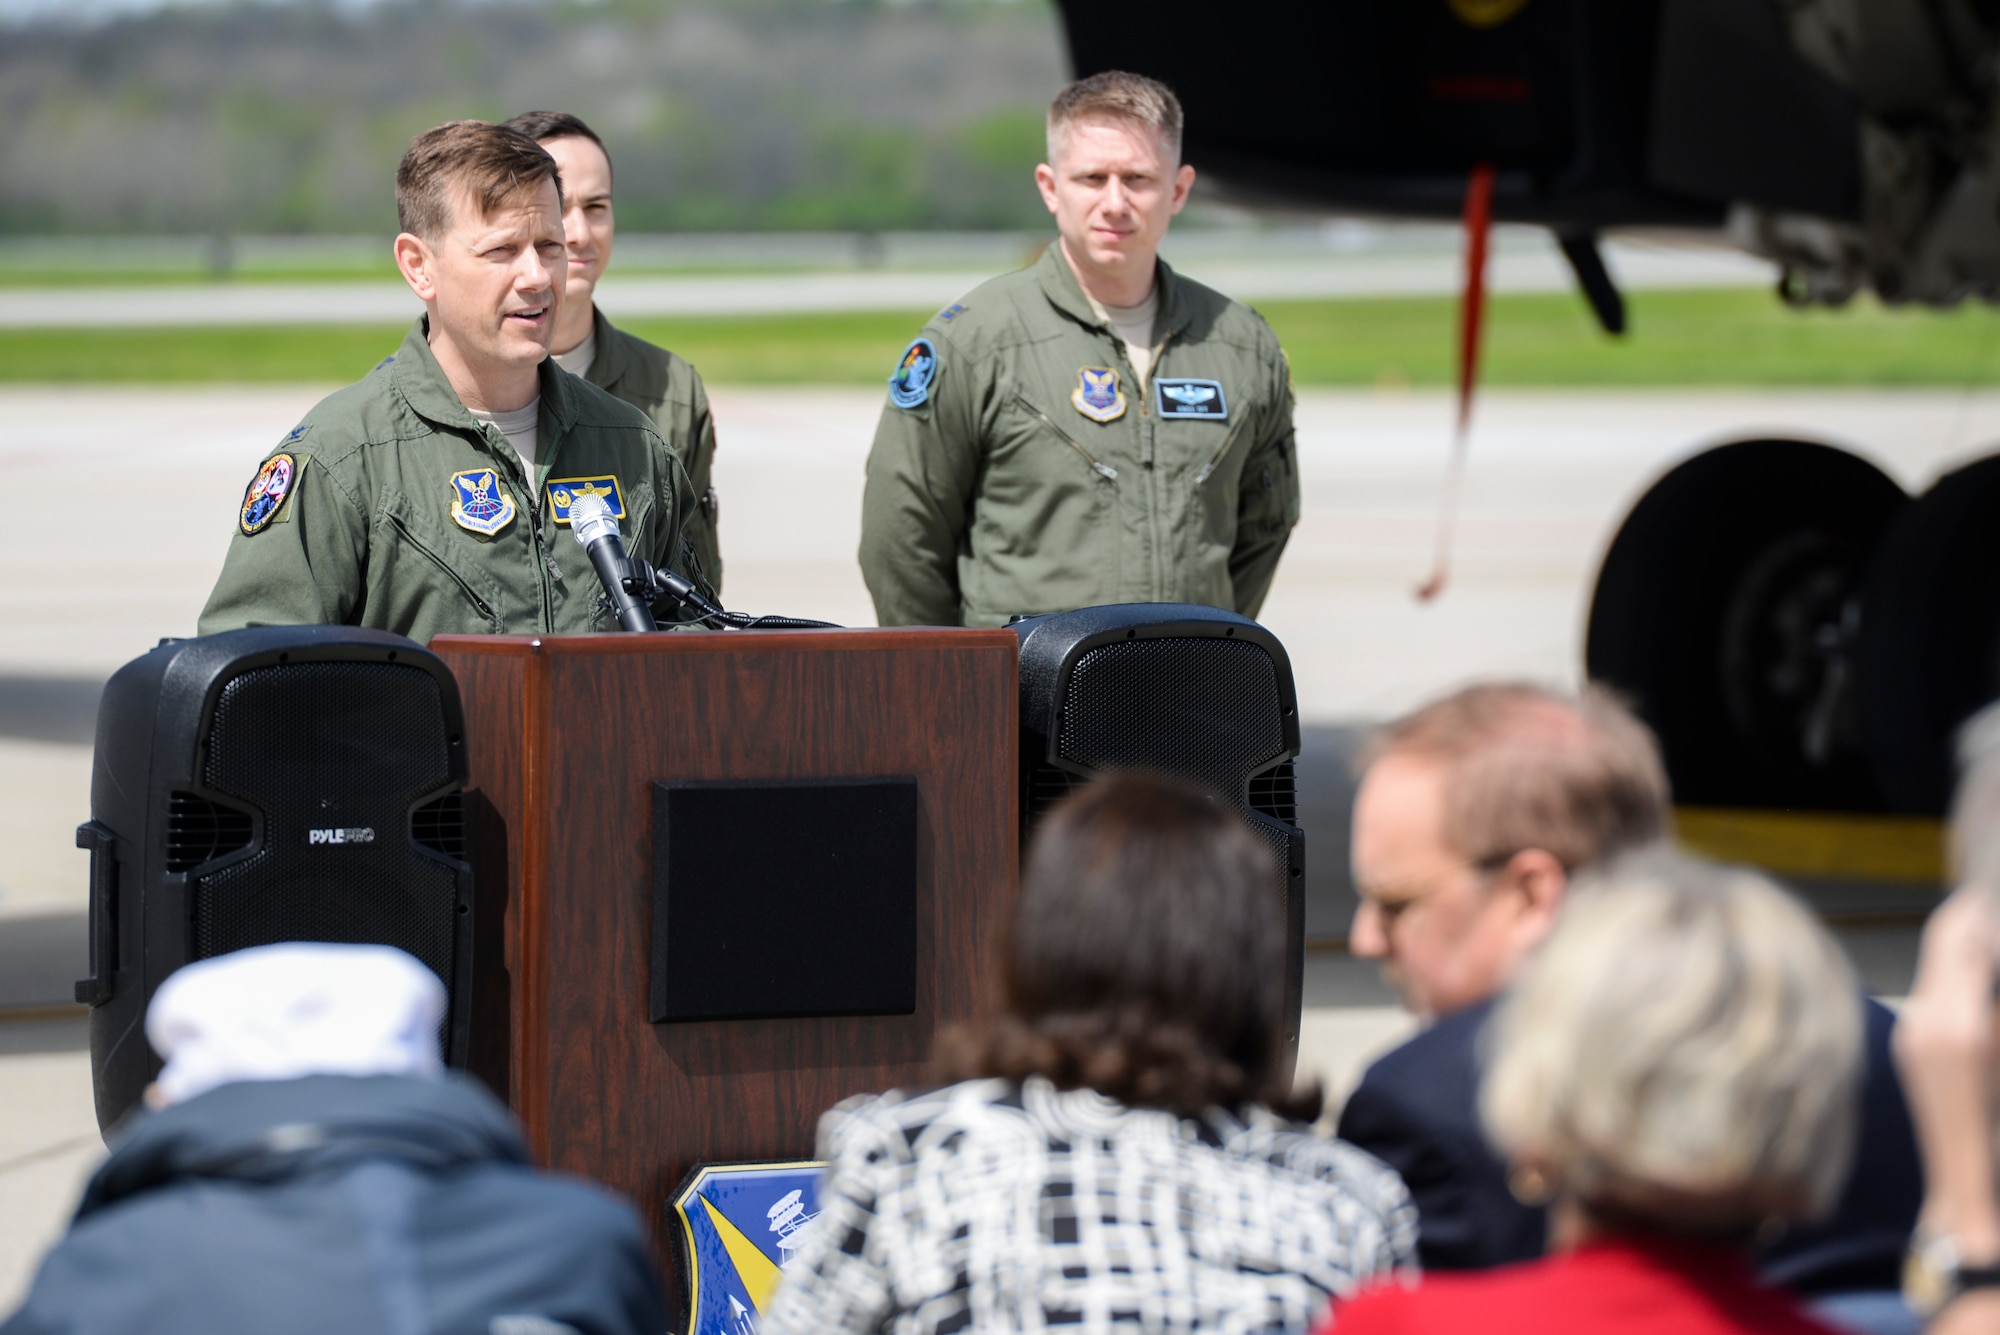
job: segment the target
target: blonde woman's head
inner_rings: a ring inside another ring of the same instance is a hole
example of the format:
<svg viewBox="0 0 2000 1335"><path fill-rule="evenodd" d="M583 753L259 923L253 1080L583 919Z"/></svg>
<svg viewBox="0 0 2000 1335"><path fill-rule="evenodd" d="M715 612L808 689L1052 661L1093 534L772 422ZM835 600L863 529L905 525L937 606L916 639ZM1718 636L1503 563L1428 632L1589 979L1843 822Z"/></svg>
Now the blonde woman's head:
<svg viewBox="0 0 2000 1335"><path fill-rule="evenodd" d="M1864 1030L1860 999L1849 966L1831 938L1797 902L1762 875L1651 852L1619 863L1578 884L1554 931L1495 1016L1480 1106L1489 1136L1516 1167L1598 1217L1675 1231L1730 1232L1768 1220L1816 1217L1831 1207L1846 1177L1855 1137Z"/></svg>

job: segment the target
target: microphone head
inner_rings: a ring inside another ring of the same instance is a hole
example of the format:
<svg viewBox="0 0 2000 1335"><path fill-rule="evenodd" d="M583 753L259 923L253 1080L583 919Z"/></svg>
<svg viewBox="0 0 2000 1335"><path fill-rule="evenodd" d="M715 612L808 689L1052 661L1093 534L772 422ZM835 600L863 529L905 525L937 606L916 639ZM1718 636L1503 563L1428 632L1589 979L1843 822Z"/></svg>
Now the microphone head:
<svg viewBox="0 0 2000 1335"><path fill-rule="evenodd" d="M598 494L587 492L575 496L569 508L569 518L573 534L578 544L586 547L604 537L619 535L619 527L609 508L608 502Z"/></svg>

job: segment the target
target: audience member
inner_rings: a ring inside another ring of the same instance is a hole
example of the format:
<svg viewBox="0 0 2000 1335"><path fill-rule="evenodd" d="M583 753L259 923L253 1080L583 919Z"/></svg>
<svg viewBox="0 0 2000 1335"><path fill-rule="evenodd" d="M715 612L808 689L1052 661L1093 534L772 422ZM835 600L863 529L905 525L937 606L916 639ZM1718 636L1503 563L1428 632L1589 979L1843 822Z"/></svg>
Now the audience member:
<svg viewBox="0 0 2000 1335"><path fill-rule="evenodd" d="M1353 869L1361 900L1350 938L1356 954L1382 959L1386 977L1430 1027L1371 1066L1340 1115L1340 1135L1395 1166L1408 1185L1420 1216L1419 1255L1425 1270L1484 1268L1542 1256L1550 1224L1542 1207L1516 1199L1477 1119L1477 1041L1499 995L1547 935L1569 897L1571 878L1664 837L1670 821L1667 783L1654 742L1641 723L1610 698L1593 690L1576 699L1524 684L1489 684L1468 688L1388 726L1370 749L1354 810ZM1858 1166L1835 1212L1821 1223L1788 1231L1759 1253L1763 1275L1820 1301L1824 1312L1871 1331L1894 1331L1910 1324L1894 1293L1920 1190L1914 1136L1887 1050L1893 1015L1868 1000L1865 1080Z"/></svg>
<svg viewBox="0 0 2000 1335"><path fill-rule="evenodd" d="M664 1304L641 1227L630 1209L598 1188L535 1174L508 1111L474 1084L440 1069L438 1031L445 995L436 977L410 956L385 947L293 944L247 950L186 966L162 984L147 1013L147 1036L166 1063L140 1114L90 1181L69 1231L45 1260L25 1304L2 1328L9 1335L75 1331L103 1335L227 1335L479 1332L483 1335L655 1335L665 1327Z"/></svg>
<svg viewBox="0 0 2000 1335"><path fill-rule="evenodd" d="M1717 1335L1827 1332L1789 1293L1756 1280L1746 1249L1753 1236L1787 1220L1823 1214L1837 1198L1853 1150L1864 1028L1855 984L1839 947L1802 907L1760 874L1712 867L1656 851L1613 868L1588 892L1581 889L1496 1014L1480 1105L1485 1127L1508 1161L1515 1191L1551 1204L1551 1258L1479 1275L1432 1274L1415 1287L1381 1286L1334 1309L1340 1335L1436 1331Z"/></svg>
<svg viewBox="0 0 2000 1335"><path fill-rule="evenodd" d="M939 1049L945 1089L849 1099L820 1122L821 1211L762 1321L763 1335L891 1331L900 1334L1114 1328L1191 1331L1300 1330L1355 1281L1410 1265L1415 1222L1401 1183L1373 1158L1286 1119L1317 1114L1317 1092L1294 1098L1280 1040L1285 918L1267 851L1234 815L1199 793L1162 779L1125 774L1099 780L1050 816L1032 844L1004 965L1003 1012L991 1025L949 1036Z"/></svg>
<svg viewBox="0 0 2000 1335"><path fill-rule="evenodd" d="M2000 1202L1996 1202L1995 1141L2000 1125L1993 1092L2000 1075L2000 1046L1996 1045L1996 997L2000 997L2000 903L2000 705L1976 715L1961 737L1962 774L1950 822L1953 863L1960 887L1932 916L1925 929L1915 982L1896 1029L1895 1048L1923 1150L1925 1195L1905 1274L1905 1291L1916 1310L1934 1317L1930 1330L1953 1335L2000 1331Z"/></svg>

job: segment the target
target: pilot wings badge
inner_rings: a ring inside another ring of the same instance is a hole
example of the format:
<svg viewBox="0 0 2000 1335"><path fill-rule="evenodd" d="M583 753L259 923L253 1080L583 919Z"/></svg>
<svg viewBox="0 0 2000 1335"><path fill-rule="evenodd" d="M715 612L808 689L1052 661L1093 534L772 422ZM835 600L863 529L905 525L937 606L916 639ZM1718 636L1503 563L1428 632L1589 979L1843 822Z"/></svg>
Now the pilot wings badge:
<svg viewBox="0 0 2000 1335"><path fill-rule="evenodd" d="M1216 380L1184 378L1163 378L1156 381L1158 392L1158 410L1162 418L1227 420L1226 401L1221 384Z"/></svg>
<svg viewBox="0 0 2000 1335"><path fill-rule="evenodd" d="M501 485L494 469L486 468L455 473L451 478L454 494L451 506L451 517L462 528L483 536L492 536L507 526L515 516L516 508L512 495Z"/></svg>
<svg viewBox="0 0 2000 1335"><path fill-rule="evenodd" d="M1127 402L1119 383L1119 372L1114 368L1084 367L1079 369L1080 383L1072 394L1072 402L1079 412L1094 421L1105 423L1118 419L1127 410Z"/></svg>
<svg viewBox="0 0 2000 1335"><path fill-rule="evenodd" d="M756 1335L756 1318L768 1304L782 1272L804 1239L803 1231L818 1215L817 1185L823 1162L698 1164L672 1202L672 1215L681 1235L690 1309L682 1328L690 1335Z"/></svg>

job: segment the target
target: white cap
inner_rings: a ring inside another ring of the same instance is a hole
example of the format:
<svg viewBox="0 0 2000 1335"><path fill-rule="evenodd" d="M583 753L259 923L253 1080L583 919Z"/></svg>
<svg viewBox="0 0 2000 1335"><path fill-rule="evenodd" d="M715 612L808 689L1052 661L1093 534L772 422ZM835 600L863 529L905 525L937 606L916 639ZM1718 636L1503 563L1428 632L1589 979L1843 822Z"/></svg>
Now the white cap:
<svg viewBox="0 0 2000 1335"><path fill-rule="evenodd" d="M180 1103L222 1085L245 1080L281 1080L316 1074L437 1076L442 1072L437 1028L446 1006L444 987L435 974L407 953L388 946L317 943L287 943L241 950L186 966L170 976L156 993L147 1011L146 1036L166 1063L156 1085L165 1104Z"/></svg>

